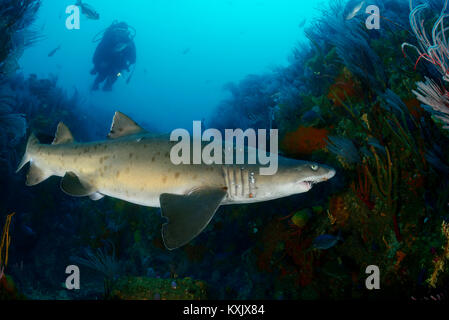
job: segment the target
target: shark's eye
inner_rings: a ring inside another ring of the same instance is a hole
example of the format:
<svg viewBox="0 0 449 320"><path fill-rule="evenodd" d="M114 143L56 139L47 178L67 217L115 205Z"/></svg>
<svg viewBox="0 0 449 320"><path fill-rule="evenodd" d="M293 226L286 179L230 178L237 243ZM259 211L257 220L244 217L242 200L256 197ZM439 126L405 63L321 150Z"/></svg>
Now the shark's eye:
<svg viewBox="0 0 449 320"><path fill-rule="evenodd" d="M313 171L317 171L318 169L318 165L314 164L313 163L310 167Z"/></svg>

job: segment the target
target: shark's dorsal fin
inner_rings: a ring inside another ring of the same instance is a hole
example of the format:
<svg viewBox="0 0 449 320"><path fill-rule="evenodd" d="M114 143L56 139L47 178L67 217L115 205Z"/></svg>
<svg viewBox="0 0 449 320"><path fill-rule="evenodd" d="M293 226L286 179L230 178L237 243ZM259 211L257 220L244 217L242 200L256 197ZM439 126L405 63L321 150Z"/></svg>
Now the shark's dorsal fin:
<svg viewBox="0 0 449 320"><path fill-rule="evenodd" d="M108 137L112 139L121 137L145 132L145 130L129 117L118 111L116 111L113 120L112 125Z"/></svg>
<svg viewBox="0 0 449 320"><path fill-rule="evenodd" d="M68 128L63 122L59 122L54 139L52 143L53 144L61 144L72 143L75 141L72 134Z"/></svg>
<svg viewBox="0 0 449 320"><path fill-rule="evenodd" d="M194 191L187 195L180 195L164 193L160 195L160 203L162 216L168 218L168 223L163 224L162 229L162 235L165 246L170 250L175 249L187 243L197 236L209 223L227 192L224 188L203 188Z"/></svg>

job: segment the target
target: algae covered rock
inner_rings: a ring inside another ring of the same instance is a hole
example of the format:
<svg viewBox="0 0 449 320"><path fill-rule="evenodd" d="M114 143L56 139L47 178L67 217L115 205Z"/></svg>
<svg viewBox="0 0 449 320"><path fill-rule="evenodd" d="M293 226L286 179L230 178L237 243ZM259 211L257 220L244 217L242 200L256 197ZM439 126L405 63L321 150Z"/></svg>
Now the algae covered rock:
<svg viewBox="0 0 449 320"><path fill-rule="evenodd" d="M188 277L181 279L169 279L140 277L126 277L118 280L114 286L111 295L112 299L135 300L201 300L207 298L206 291L206 286L205 282L193 279Z"/></svg>

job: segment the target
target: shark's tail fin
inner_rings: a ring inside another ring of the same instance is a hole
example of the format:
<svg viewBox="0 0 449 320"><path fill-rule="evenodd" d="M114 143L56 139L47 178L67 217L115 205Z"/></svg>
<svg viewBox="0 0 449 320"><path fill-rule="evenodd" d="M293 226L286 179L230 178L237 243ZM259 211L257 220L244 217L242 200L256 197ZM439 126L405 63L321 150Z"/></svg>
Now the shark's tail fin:
<svg viewBox="0 0 449 320"><path fill-rule="evenodd" d="M23 167L23 166L31 160L30 155L30 150L34 145L39 144L39 141L33 133L32 133L28 139L25 152L21 161L16 171L17 174Z"/></svg>
<svg viewBox="0 0 449 320"><path fill-rule="evenodd" d="M31 134L28 140L25 153L20 163L16 172L20 171L26 163L31 162L29 170L27 176L26 185L31 186L35 185L45 180L52 175L50 173L45 171L40 168L37 164L32 161L31 155L31 151L33 147L40 143L33 133Z"/></svg>

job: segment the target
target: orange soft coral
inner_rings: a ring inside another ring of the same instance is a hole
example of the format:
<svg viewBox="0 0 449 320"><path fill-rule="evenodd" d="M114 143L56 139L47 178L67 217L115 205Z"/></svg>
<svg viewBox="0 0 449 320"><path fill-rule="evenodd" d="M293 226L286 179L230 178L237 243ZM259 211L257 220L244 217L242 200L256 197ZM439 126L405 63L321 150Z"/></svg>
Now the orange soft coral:
<svg viewBox="0 0 449 320"><path fill-rule="evenodd" d="M340 75L336 78L334 83L330 86L328 95L326 96L337 106L342 106L342 102L343 102L348 98L354 98L361 97L361 91L359 83L355 81L350 71L344 68Z"/></svg>
<svg viewBox="0 0 449 320"><path fill-rule="evenodd" d="M346 206L344 197L340 195L335 195L330 199L328 216L331 221L332 224L336 224L338 226L344 226L345 223L349 217L349 212L347 206Z"/></svg>
<svg viewBox="0 0 449 320"><path fill-rule="evenodd" d="M292 155L312 154L315 151L320 150L325 148L327 144L326 139L328 135L328 130L324 128L320 129L317 128L300 126L296 131L287 133L284 138L281 145L284 151Z"/></svg>

